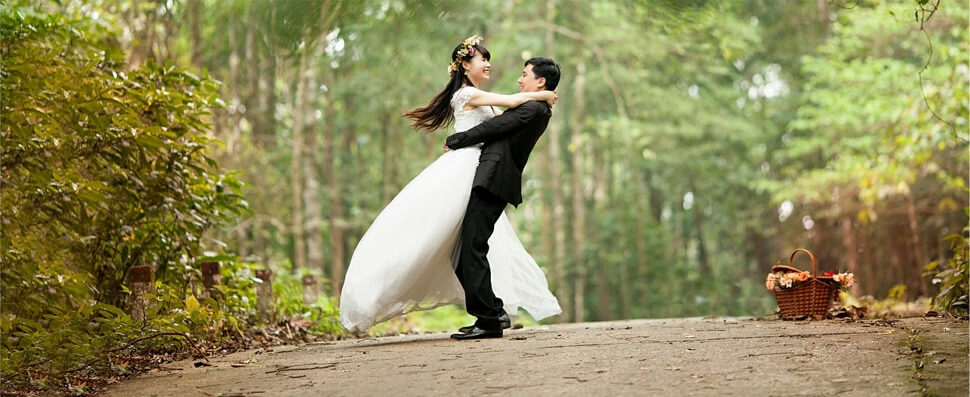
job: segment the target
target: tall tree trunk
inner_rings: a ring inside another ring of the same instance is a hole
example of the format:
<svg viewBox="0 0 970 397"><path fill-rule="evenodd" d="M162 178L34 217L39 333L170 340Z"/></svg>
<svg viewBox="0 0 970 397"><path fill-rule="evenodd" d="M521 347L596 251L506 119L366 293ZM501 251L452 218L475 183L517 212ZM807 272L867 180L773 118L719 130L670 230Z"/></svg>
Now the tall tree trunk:
<svg viewBox="0 0 970 397"><path fill-rule="evenodd" d="M690 187L695 198L691 210L692 214L693 228L696 232L698 255L698 261L700 272L702 279L708 278L712 273L704 235L703 220L703 210L697 198L699 194L693 181L690 181Z"/></svg>
<svg viewBox="0 0 970 397"><path fill-rule="evenodd" d="M639 167L640 154L635 151L628 158L633 159L630 167L635 171L631 173L633 179L631 185L634 192L633 198L635 213L633 217L635 231L631 234L635 240L635 268L623 273L629 275L635 275L635 277L619 277L621 302L620 309L620 317L625 319L633 316L634 308L646 307L647 297L644 290L642 290L637 303L634 303L631 290L633 285L646 285L648 281L648 263L646 241L646 217L650 216L646 203L648 193L644 187L646 183ZM624 268L633 267L624 260ZM638 312L642 312L639 308Z"/></svg>
<svg viewBox="0 0 970 397"><path fill-rule="evenodd" d="M827 33L830 31L830 24L829 17L828 0L816 0L818 12L818 20L822 27L824 32Z"/></svg>
<svg viewBox="0 0 970 397"><path fill-rule="evenodd" d="M572 202L573 216L573 232L572 253L574 266L576 270L577 284L576 290L579 295L583 290L578 284L583 283L587 276L587 266L585 253L587 244L586 221L586 204L584 182L584 158L583 154L587 149L583 137L583 129L582 125L585 111L585 65L581 60L577 66L577 73L574 85L575 90L570 99L575 103L572 116L572 145L574 149L572 155L572 184L573 198ZM578 322L583 320L581 309L577 316ZM581 297L577 302L583 302Z"/></svg>
<svg viewBox="0 0 970 397"><path fill-rule="evenodd" d="M916 211L916 207L914 195L912 193L907 196L907 217L909 229L910 241L911 249L916 263L914 264L916 271L915 273L916 279L915 281L918 285L921 296L925 297L929 295L926 278L921 276L921 269L926 265L927 261L923 252L923 246L920 238Z"/></svg>
<svg viewBox="0 0 970 397"><path fill-rule="evenodd" d="M237 30L230 28L228 29L228 38L230 51L229 60L229 84L225 87L227 88L230 106L227 110L229 113L232 121L229 130L228 138L226 140L226 149L228 153L235 153L236 147L239 143L240 139L240 132L241 108L239 91L242 84L239 74L240 61L239 52L239 47L237 37Z"/></svg>
<svg viewBox="0 0 970 397"><path fill-rule="evenodd" d="M132 49L128 64L129 69L133 70L139 68L149 58L153 58L154 25L155 21L155 15L158 7L154 5L154 1L150 1L153 5L153 7L148 8L145 12L140 32L135 35L138 36L138 44ZM135 19L137 22L137 11L142 8L140 0L134 0L131 6L133 11L136 15Z"/></svg>
<svg viewBox="0 0 970 397"><path fill-rule="evenodd" d="M336 137L335 125L332 121L325 125L324 150L324 163L323 167L324 177L327 183L330 196L329 217L331 256L330 278L334 295L338 297L342 287L345 264L345 222L343 218L343 205L340 182L336 168L338 163L335 153ZM326 109L331 118L335 113L335 105L336 95L331 95L328 99Z"/></svg>
<svg viewBox="0 0 970 397"><path fill-rule="evenodd" d="M331 277L334 293L338 296L342 289L342 285L345 268L346 253L345 237L346 221L344 218L343 200L339 180L335 172L336 160L332 165L331 170L332 174L330 180L331 199L330 216L332 256ZM349 153L350 149L347 144L351 141L345 139L345 148ZM348 131L345 136L352 135L352 131ZM332 149L331 145L331 158L333 158Z"/></svg>
<svg viewBox="0 0 970 397"><path fill-rule="evenodd" d="M548 206L544 218L549 221L544 223L544 239L546 251L554 281L559 296L565 298L560 301L566 321L582 321L582 297L576 293L572 298L577 311L570 310L569 283L570 279L568 268L564 260L564 234L562 218L563 202L560 181L558 177L560 173L559 156L559 135L560 123L557 118L553 117L549 124L546 136L546 148L544 166L544 175L549 184L543 184L549 188L547 193L549 198ZM554 32L547 28L545 38L545 46L544 50L549 57L554 57ZM545 13L548 23L552 24L556 12L557 0L548 0L545 5Z"/></svg>
<svg viewBox="0 0 970 397"><path fill-rule="evenodd" d="M710 263L705 240L703 234L704 229L703 226L703 217L702 210L694 204L693 213L693 222L698 245L698 261L701 275L704 277L709 277L712 273L712 269Z"/></svg>
<svg viewBox="0 0 970 397"><path fill-rule="evenodd" d="M191 61L194 66L202 70L203 66L201 48L202 43L200 19L202 0L188 0L187 5L188 18L190 26L191 50Z"/></svg>
<svg viewBox="0 0 970 397"><path fill-rule="evenodd" d="M275 87L276 78L279 73L280 63L278 59L279 55L273 45L266 45L263 54L261 68L262 72L258 87L260 102L259 107L258 123L254 125L254 141L264 147L271 148L277 144L275 127L276 123L276 116L275 112L277 99ZM277 22L275 5L272 1L269 5L269 31L276 31ZM257 21L255 14L252 21Z"/></svg>
<svg viewBox="0 0 970 397"><path fill-rule="evenodd" d="M170 7L169 2L165 2L163 6L165 11L164 20L165 32L165 36L163 39L165 51L164 57L163 59L175 62L176 60L174 45L178 32L177 26L174 22L175 15L174 14L174 10Z"/></svg>
<svg viewBox="0 0 970 397"><path fill-rule="evenodd" d="M246 108L246 116L251 126L251 139L258 143L258 138L264 128L262 120L264 117L263 98L261 94L260 70L263 66L258 47L256 37L261 25L258 19L258 5L254 3L248 5L249 9L247 18L249 26L246 30L245 47L246 70L247 74L246 80L248 89L245 100Z"/></svg>
<svg viewBox="0 0 970 397"><path fill-rule="evenodd" d="M590 162L593 175L593 189L590 195L592 199L591 219L598 219L603 214L607 214L611 205L610 200L609 185L611 181L611 173L608 166L613 160L610 155L610 148L613 144L612 139L608 137L603 141L597 141L591 142ZM606 238L595 225L588 230L589 240L597 244L603 243ZM597 250L591 254L590 263L600 265L604 262L601 251ZM580 290L576 295L585 295L585 287L588 283L586 278L576 285ZM598 266L595 272L600 273L611 271Z"/></svg>
<svg viewBox="0 0 970 397"><path fill-rule="evenodd" d="M293 134L291 148L291 162L290 171L291 175L292 215L292 233L294 244L294 270L306 268L306 249L304 211L303 199L304 195L304 175L303 171L304 161L303 149L305 145L303 117L305 113L306 82L305 75L308 70L311 52L309 48L305 47L300 55L296 78L296 90L294 103Z"/></svg>
<svg viewBox="0 0 970 397"><path fill-rule="evenodd" d="M854 195L850 193L845 193L844 189L839 201L841 209L839 220L842 231L843 246L846 256L846 262L848 271L858 275L858 245L853 221ZM859 295L858 284L851 289L852 294Z"/></svg>
<svg viewBox="0 0 970 397"><path fill-rule="evenodd" d="M392 184L393 162L390 157L389 152L390 129L393 122L393 117L392 113L388 112L383 119L383 124L380 132L381 136L380 144L381 152L381 185L382 189L381 196L382 207L391 200L392 191L391 186Z"/></svg>
<svg viewBox="0 0 970 397"><path fill-rule="evenodd" d="M236 232L237 243L236 246L237 255L245 260L250 254L250 240L248 234L248 232L252 226L250 225L246 225L242 227L237 226L235 230Z"/></svg>
<svg viewBox="0 0 970 397"><path fill-rule="evenodd" d="M306 90L309 94L306 100L310 105L302 118L305 124L306 140L305 147L310 150L305 154L304 171L306 184L305 192L307 247L307 267L324 272L323 215L322 211L321 188L318 173L321 164L318 135L320 131L316 127L319 123L315 116L318 91L313 88L318 86L316 76L317 67L313 67L307 74L307 86L311 88ZM325 35L321 35L308 50L312 52L311 58L317 59L318 49L324 45Z"/></svg>

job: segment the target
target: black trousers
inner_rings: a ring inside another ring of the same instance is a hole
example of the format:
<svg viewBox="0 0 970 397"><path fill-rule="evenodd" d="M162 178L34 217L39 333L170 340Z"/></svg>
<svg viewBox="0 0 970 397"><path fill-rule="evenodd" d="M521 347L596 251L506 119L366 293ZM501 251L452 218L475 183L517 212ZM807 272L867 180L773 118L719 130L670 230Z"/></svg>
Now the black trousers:
<svg viewBox="0 0 970 397"><path fill-rule="evenodd" d="M490 267L486 256L489 249L488 240L493 232L495 223L501 215L507 203L483 188L476 187L472 191L461 229L461 245L458 263L455 272L464 290L467 312L477 318L475 326L485 330L501 330L498 317L504 313L502 300L495 296L492 288Z"/></svg>

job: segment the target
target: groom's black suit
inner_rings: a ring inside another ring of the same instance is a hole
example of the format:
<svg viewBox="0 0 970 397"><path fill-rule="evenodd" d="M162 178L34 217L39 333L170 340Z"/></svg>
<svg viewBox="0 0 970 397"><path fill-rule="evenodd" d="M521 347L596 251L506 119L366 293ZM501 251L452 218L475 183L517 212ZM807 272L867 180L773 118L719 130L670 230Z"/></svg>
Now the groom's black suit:
<svg viewBox="0 0 970 397"><path fill-rule="evenodd" d="M467 313L478 317L475 326L483 330L502 331L498 318L504 312L502 300L494 295L491 283L489 263L486 256L488 252L488 240L492 233L496 222L509 202L515 206L522 202L521 189L522 172L536 143L547 127L551 114L551 109L545 102L529 101L468 130L451 135L446 139L446 146L452 150L480 143L484 143L474 181L470 199L463 221L461 233L462 242L456 274L465 292Z"/></svg>

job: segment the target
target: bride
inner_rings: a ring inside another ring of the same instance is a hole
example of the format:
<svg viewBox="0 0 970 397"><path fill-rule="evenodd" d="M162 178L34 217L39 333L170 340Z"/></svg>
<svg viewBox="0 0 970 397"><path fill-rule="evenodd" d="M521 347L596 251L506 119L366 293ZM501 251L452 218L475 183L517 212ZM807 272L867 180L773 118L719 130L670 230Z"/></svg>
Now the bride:
<svg viewBox="0 0 970 397"><path fill-rule="evenodd" d="M377 217L356 246L346 275L340 299L341 323L349 330L363 331L378 323L412 311L432 309L447 304L464 304L464 292L455 274L462 219L468 204L481 149L480 144L444 153L404 187ZM477 89L490 76L490 52L480 44L482 38L476 35L465 40L453 50L449 67L449 80L444 90L434 97L428 106L407 112L404 116L414 121L413 128L430 132L445 127L453 120L455 132L465 131L497 115L493 106L516 107L530 100L547 101L551 106L558 99L553 91L525 92L509 95L496 94ZM562 313L557 299L549 290L545 275L522 245L504 213L498 220L488 243L490 248L487 257L491 267L491 281L496 296L500 297L507 313L516 314L521 307L537 320Z"/></svg>

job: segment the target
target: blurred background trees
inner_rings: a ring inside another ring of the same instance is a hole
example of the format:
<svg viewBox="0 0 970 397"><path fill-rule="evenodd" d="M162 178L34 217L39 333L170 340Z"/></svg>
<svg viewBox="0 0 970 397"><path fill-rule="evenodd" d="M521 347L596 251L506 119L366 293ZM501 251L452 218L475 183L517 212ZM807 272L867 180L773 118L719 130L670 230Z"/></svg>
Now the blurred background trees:
<svg viewBox="0 0 970 397"><path fill-rule="evenodd" d="M968 199L968 9L966 3L944 1L927 20L926 1L791 2L643 1L168 0L92 0L4 5L3 76L3 185L4 317L12 318L11 296L41 299L50 283L30 281L31 275L69 275L59 283L96 302L121 305L123 274L133 265L151 264L167 283L187 283L204 251L235 253L243 260L279 271L325 276L327 294L337 297L350 256L359 238L386 203L440 153L446 131L427 135L408 129L400 112L425 104L444 86L451 48L467 36L481 34L492 54L492 79L482 88L511 94L525 58L547 55L561 63L563 74L553 118L524 175L525 204L509 213L523 242L545 271L565 310L559 321L710 315L765 315L775 306L762 284L769 266L798 246L814 251L824 270L852 270L860 282L853 295L884 297L892 287L908 299L935 296L966 308L965 280L924 275L927 270L966 278L965 233ZM60 26L46 35L22 28L26 17L38 26ZM53 25L44 22L44 14L64 19Z"/></svg>
<svg viewBox="0 0 970 397"><path fill-rule="evenodd" d="M130 66L170 62L219 79L225 107L213 112L211 136L225 142L213 155L225 169L239 170L251 213L213 234L241 256L273 268L302 269L328 277L330 294L338 295L343 273L359 237L393 194L438 155L445 132L427 135L408 130L400 112L426 103L444 84L450 48L468 35L483 34L492 53L493 76L484 89L512 93L524 59L539 55L555 58L563 67L560 104L525 176L526 205L511 213L524 243L547 273L569 321L718 314L770 313L772 302L761 286L766 268L795 247L809 247L825 268L855 271L861 281L856 294L881 297L895 284L905 285L909 299L934 293L923 265L952 257L945 235L959 233L967 221L967 7L959 2L947 2L920 28L913 1L865 1L850 5L827 3L620 1L316 1L96 0L42 5L43 10L87 17L116 30Z"/></svg>
<svg viewBox="0 0 970 397"><path fill-rule="evenodd" d="M940 310L967 312L968 109L970 77L966 2L913 0L839 2L524 0L421 1L399 0L93 0L83 1L7 2L2 9L2 175L3 374L27 368L65 374L141 334L173 332L207 338L239 334L255 322L253 267L277 271L279 312L311 318L320 332L337 332L333 299L308 309L301 301L297 276L309 273L325 279L325 294L336 298L354 246L378 213L408 181L439 155L446 132L426 134L409 130L400 112L425 104L444 86L451 48L466 37L481 33L492 54L492 78L483 89L512 94L525 59L544 55L560 62L563 72L555 114L524 175L525 204L509 212L521 240L543 268L565 311L555 322L709 315L767 315L775 308L763 280L770 266L798 246L811 249L825 270L855 271L859 283L851 297L932 298ZM150 264L157 278L152 321L136 325L124 313L129 268ZM194 289L202 260L223 261L223 301L200 303Z"/></svg>

